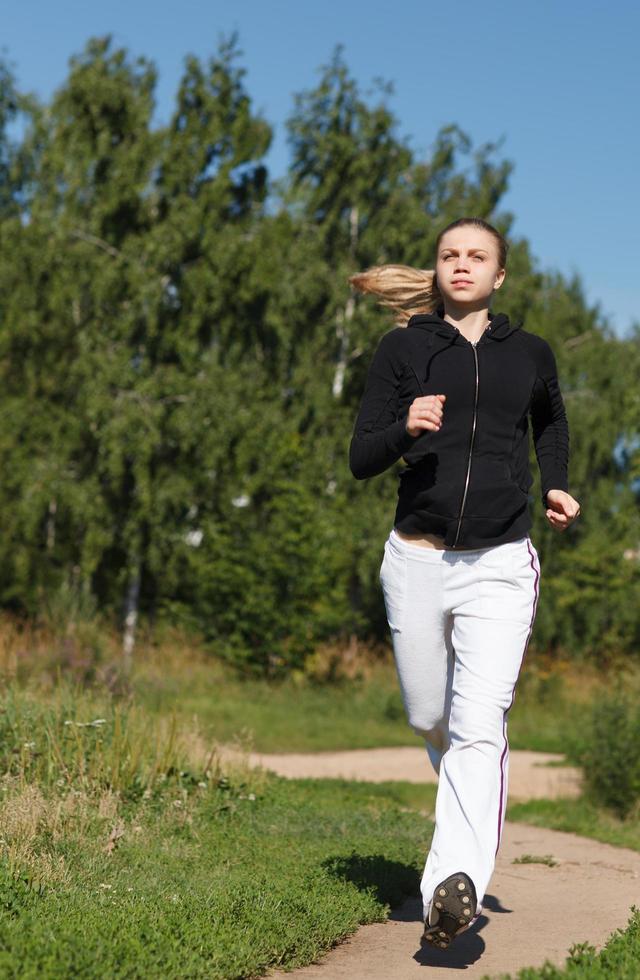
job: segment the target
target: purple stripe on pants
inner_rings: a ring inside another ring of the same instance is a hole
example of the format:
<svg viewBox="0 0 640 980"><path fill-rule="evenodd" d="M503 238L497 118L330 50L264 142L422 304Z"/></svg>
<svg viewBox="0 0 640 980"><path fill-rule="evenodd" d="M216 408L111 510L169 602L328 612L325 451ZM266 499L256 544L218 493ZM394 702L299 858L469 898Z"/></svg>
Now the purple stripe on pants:
<svg viewBox="0 0 640 980"><path fill-rule="evenodd" d="M503 720L503 728L504 748L500 760L501 781L498 814L498 828L496 850L497 855L502 834L503 824L503 809L505 782L504 763L508 749L508 739L506 730L507 716L513 704L515 696L515 687L512 695L511 702L509 706L504 713ZM538 591L539 573L536 567L534 557L530 547L530 540L527 538L527 549L529 553L531 561L531 566L535 573L534 588L534 596L531 619L527 636L525 641L520 668L524 659L532 631L535 618L538 599Z"/></svg>

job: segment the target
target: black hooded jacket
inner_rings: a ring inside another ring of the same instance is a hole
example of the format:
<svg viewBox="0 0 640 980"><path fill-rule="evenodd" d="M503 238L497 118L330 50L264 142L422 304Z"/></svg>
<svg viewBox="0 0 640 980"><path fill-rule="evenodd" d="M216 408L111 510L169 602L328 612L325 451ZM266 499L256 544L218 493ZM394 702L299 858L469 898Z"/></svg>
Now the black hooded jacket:
<svg viewBox="0 0 640 980"><path fill-rule="evenodd" d="M412 315L406 327L395 327L382 336L371 362L349 449L349 467L357 480L375 476L403 457L407 465L401 470L394 526L406 534L431 533L443 537L446 546L464 549L487 547L525 536L532 524L529 508L529 491L533 481L529 464L529 416L541 478L542 503L546 506L546 494L550 489L568 490L569 431L553 351L546 341L509 320L508 315L488 313L489 325L475 345L445 319L442 305L436 313ZM424 430L414 437L405 428L409 408L416 396L446 394L440 431Z"/></svg>

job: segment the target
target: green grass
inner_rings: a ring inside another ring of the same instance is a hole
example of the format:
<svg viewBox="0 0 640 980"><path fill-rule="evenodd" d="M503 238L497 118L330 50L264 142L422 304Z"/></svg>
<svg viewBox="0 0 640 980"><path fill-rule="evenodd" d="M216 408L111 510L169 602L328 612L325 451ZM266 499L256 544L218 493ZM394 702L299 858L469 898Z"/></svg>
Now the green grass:
<svg viewBox="0 0 640 980"><path fill-rule="evenodd" d="M31 677L5 678L0 715L0 977L211 977L257 978L273 967L304 965L321 955L363 923L383 920L406 895L419 896L419 879L430 842L436 787L402 783L366 784L335 780L287 780L238 766L223 766L215 754L215 742L240 739L265 752L421 744L407 726L392 665L369 666L364 677L329 685L299 679L278 683L238 680L219 664L193 659L177 647L173 659L139 653L130 687L112 699L102 686L74 688L40 671L44 686L31 686ZM561 675L531 671L522 678L509 723L510 746L563 751L578 737L586 690L567 684ZM561 800L511 805L507 817L640 849L639 822L620 821L586 802ZM577 948L566 968L521 971L520 978L603 977L638 978L638 917L624 934L617 934L599 955L586 946ZM27 662L14 660L23 672Z"/></svg>
<svg viewBox="0 0 640 980"><path fill-rule="evenodd" d="M289 781L238 765L229 768L212 755L199 730L191 731L131 707L115 706L64 687L45 696L9 688L0 702L0 972L2 978L128 977L202 978L258 977L272 966L306 964L363 923L385 920L389 910L409 895L419 896L419 877L432 832L431 820L406 809L403 787L313 780Z"/></svg>
<svg viewBox="0 0 640 980"><path fill-rule="evenodd" d="M559 863L550 855L539 855L525 854L512 860L512 864L540 864L552 867L556 866Z"/></svg>
<svg viewBox="0 0 640 980"><path fill-rule="evenodd" d="M323 685L306 682L237 679L218 665L205 665L190 669L189 675L137 676L134 689L136 698L147 710L161 715L176 704L184 718L196 714L203 725L221 741L231 741L237 738L252 743L256 751L268 752L333 750L417 744L417 740L407 725L397 685L389 670L379 671L368 681L353 681L332 685Z"/></svg>
<svg viewBox="0 0 640 980"><path fill-rule="evenodd" d="M634 819L621 820L608 811L582 798L577 799L535 800L523 803L509 804L506 819L573 833L617 846L626 847L640 851L640 820Z"/></svg>
<svg viewBox="0 0 640 980"><path fill-rule="evenodd" d="M430 841L436 787L402 783L370 784L340 780L286 780L240 766L226 767L213 755L201 725L190 729L177 713L173 718L63 685L47 692L25 691L10 685L0 701L0 978L84 978L257 978L273 967L292 967L313 961L364 923L386 920L389 910L408 896L419 897L419 880ZM577 801L512 805L507 816L640 848L640 831ZM638 923L597 954L585 947L576 952L567 969L573 977L601 977L612 964L624 980L638 957ZM565 973L528 972L521 977L556 977Z"/></svg>
<svg viewBox="0 0 640 980"><path fill-rule="evenodd" d="M103 851L107 828L92 820L80 833L69 833L53 852L62 854L68 874L66 882L35 888L29 878L4 869L0 883L0 974L4 977L205 977L210 978L253 977L278 964L294 965L309 962L362 923L385 920L389 907L419 892L419 871L431 829L426 820L418 834L414 814L405 814L379 794L338 781L318 784L302 781L291 782L272 777L253 798L239 784L216 788L177 808L166 798L144 812L123 809L124 833L110 856Z"/></svg>
<svg viewBox="0 0 640 980"><path fill-rule="evenodd" d="M262 752L308 752L422 744L407 724L394 667L389 662L368 670L365 677L345 680L330 685L291 679L277 682L253 679L240 680L220 664L214 662L189 664L188 669L160 669L142 662L134 677L135 700L151 712L160 715L176 709L185 720L196 714L203 726L222 742L238 738ZM540 677L532 670L522 677L509 718L509 739L512 748L564 753L580 733L580 708L585 696L568 688L561 677Z"/></svg>

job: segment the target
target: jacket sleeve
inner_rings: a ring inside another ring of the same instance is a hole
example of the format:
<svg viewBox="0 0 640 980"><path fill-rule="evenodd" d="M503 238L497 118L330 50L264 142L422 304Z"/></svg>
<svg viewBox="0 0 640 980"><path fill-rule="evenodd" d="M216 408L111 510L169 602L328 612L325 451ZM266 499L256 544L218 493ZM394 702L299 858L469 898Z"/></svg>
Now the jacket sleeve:
<svg viewBox="0 0 640 980"><path fill-rule="evenodd" d="M417 437L409 434L406 428L407 410L398 415L398 388L403 369L403 365L397 354L397 331L406 329L399 327L387 332L381 339L369 367L364 390L354 427L349 450L349 463L352 474L359 480L377 475L391 466L408 450Z"/></svg>
<svg viewBox="0 0 640 980"><path fill-rule="evenodd" d="M546 341L541 340L537 358L537 375L530 407L534 445L541 476L541 495L543 506L547 507L546 494L550 489L568 490L569 429L564 405L558 381L556 362L552 349Z"/></svg>

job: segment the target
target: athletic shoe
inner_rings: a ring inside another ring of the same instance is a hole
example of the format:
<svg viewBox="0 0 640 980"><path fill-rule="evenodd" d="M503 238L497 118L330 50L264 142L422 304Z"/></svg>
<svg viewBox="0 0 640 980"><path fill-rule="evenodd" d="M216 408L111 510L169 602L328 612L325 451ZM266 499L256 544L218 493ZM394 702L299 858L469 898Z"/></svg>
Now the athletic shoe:
<svg viewBox="0 0 640 980"><path fill-rule="evenodd" d="M457 934L465 929L474 918L477 904L476 892L473 882L464 872L457 872L444 880L435 888L429 914L425 921L422 943L428 943L445 950Z"/></svg>

